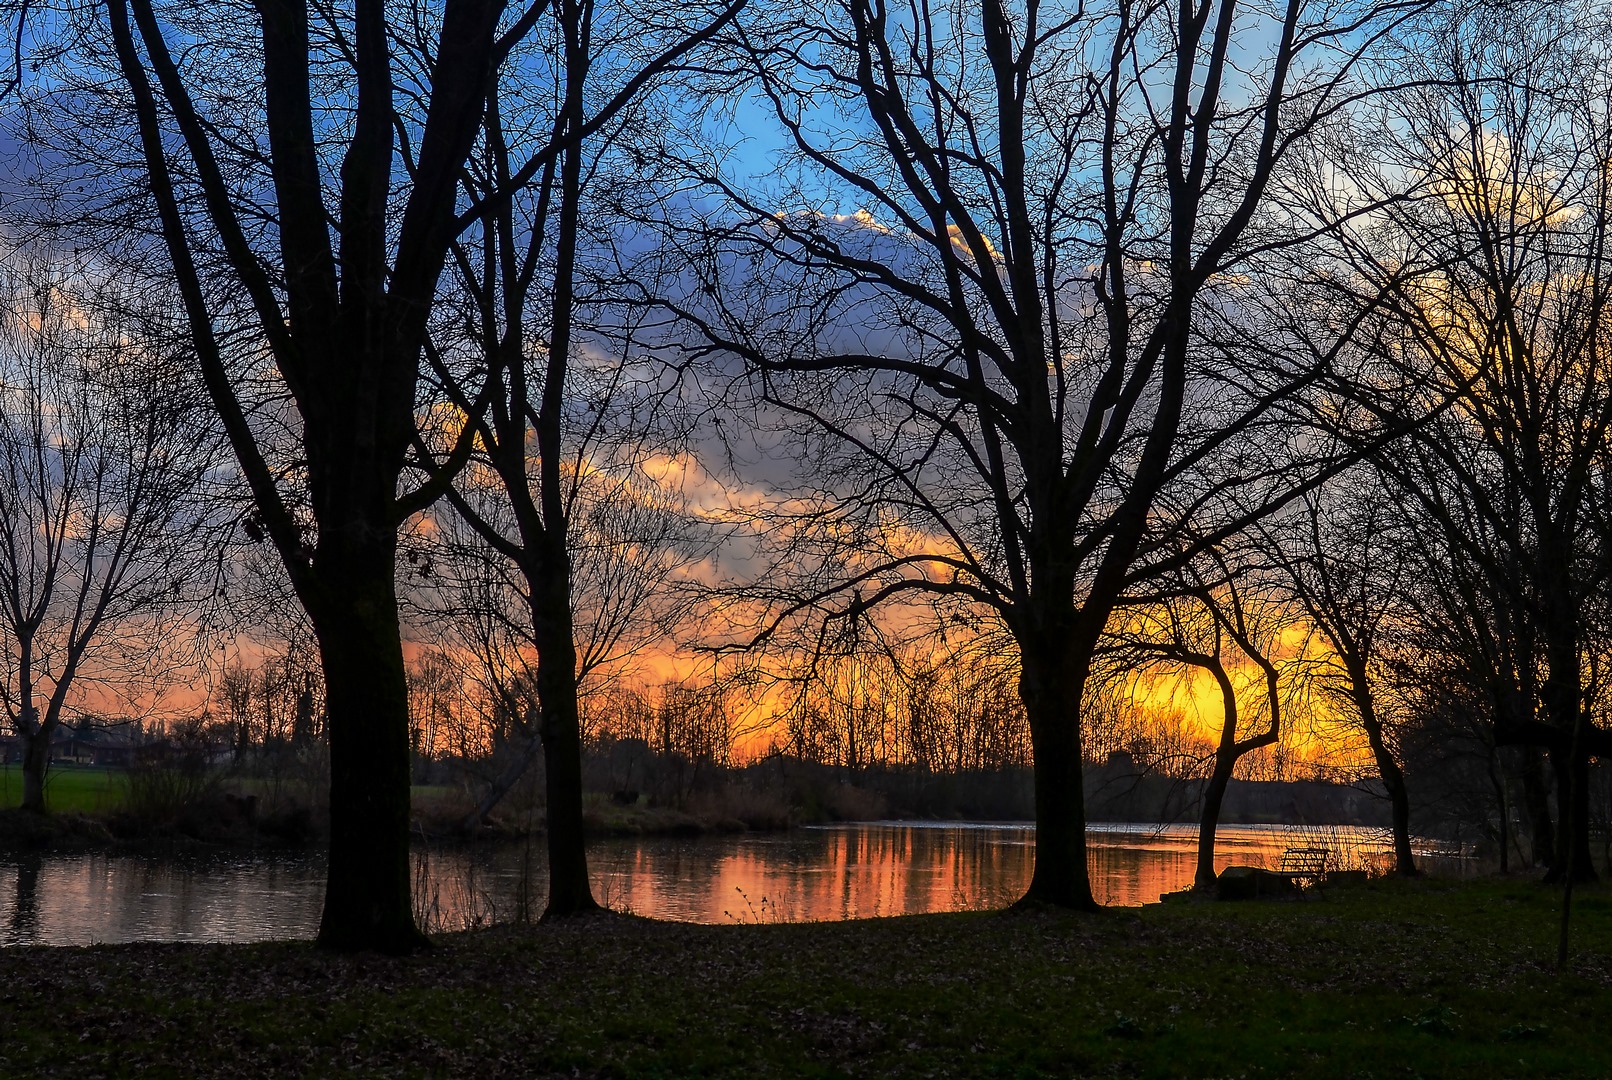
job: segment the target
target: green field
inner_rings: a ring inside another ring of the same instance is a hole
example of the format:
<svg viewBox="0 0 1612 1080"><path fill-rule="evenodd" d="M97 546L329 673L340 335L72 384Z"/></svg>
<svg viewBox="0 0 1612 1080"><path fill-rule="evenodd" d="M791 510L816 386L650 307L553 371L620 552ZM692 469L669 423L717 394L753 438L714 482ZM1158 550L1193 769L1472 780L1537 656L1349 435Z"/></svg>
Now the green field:
<svg viewBox="0 0 1612 1080"><path fill-rule="evenodd" d="M1605 885L1581 890L1570 969L1554 970L1555 891L1516 879L1469 884L1388 882L1342 889L1302 902L1172 904L1084 916L1057 912L971 913L818 924L693 926L614 916L445 937L429 954L405 959L324 956L305 944L0 949L0 1075L377 1076L784 1077L1462 1077L1604 1077L1612 1074L1612 893Z"/></svg>
<svg viewBox="0 0 1612 1080"><path fill-rule="evenodd" d="M46 787L47 810L57 813L82 813L94 816L102 816L118 811L127 795L122 770L94 766L54 765L48 773ZM21 765L0 765L0 810L16 808L21 802L23 783ZM444 785L413 785L412 792L416 805L433 800L442 801L463 797L458 788ZM265 796L277 788L268 781L250 778L231 778L226 781L226 790ZM305 798L306 794L295 785L282 785Z"/></svg>
<svg viewBox="0 0 1612 1080"><path fill-rule="evenodd" d="M102 767L67 765L55 765L48 771L46 783L46 804L48 810L59 813L73 812L97 815L113 812L123 802L125 792L121 771ZM0 765L0 810L18 807L22 799L23 779L21 765Z"/></svg>

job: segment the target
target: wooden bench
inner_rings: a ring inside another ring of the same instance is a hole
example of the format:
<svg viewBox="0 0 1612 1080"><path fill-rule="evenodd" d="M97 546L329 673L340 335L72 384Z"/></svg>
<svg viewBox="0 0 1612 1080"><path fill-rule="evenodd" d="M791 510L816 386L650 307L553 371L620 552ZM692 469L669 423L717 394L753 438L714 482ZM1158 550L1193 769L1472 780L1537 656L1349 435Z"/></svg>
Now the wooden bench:
<svg viewBox="0 0 1612 1080"><path fill-rule="evenodd" d="M1322 890L1330 856L1330 849L1323 847L1291 847L1283 852L1276 872L1286 877L1299 889L1314 887L1318 893Z"/></svg>

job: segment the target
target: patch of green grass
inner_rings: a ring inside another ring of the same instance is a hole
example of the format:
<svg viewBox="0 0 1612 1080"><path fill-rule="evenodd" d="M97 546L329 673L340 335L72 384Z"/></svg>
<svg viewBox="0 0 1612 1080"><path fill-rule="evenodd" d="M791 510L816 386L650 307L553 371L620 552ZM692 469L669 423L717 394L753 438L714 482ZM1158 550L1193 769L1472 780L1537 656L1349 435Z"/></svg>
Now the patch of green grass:
<svg viewBox="0 0 1612 1080"><path fill-rule="evenodd" d="M122 1075L182 1068L187 1075L723 1077L980 1076L1602 1077L1612 1073L1604 1024L1612 997L1612 909L1605 886L1584 889L1569 971L1554 971L1555 892L1523 883L1385 882L1299 903L1171 905L1082 916L1058 912L972 913L826 924L691 926L609 915L554 925L449 936L423 957L328 957L303 944L0 950L1 1075Z"/></svg>
<svg viewBox="0 0 1612 1080"><path fill-rule="evenodd" d="M45 791L47 810L58 813L73 812L96 815L111 813L121 806L127 794L122 771L103 767L53 764L47 773ZM0 809L12 809L20 805L23 791L23 773L20 764L0 765Z"/></svg>

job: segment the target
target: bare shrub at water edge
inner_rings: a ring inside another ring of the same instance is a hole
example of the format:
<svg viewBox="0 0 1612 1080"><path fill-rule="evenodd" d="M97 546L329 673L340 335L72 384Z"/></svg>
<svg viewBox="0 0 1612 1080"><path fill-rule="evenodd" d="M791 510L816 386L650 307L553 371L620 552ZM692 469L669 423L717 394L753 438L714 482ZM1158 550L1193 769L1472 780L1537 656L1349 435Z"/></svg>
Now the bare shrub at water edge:
<svg viewBox="0 0 1612 1080"><path fill-rule="evenodd" d="M698 820L721 827L738 826L754 830L781 830L791 826L791 808L787 799L779 792L738 783L695 794L688 800L688 811Z"/></svg>
<svg viewBox="0 0 1612 1080"><path fill-rule="evenodd" d="M1018 898L1018 892L1002 884L986 887L974 894L966 893L961 885L954 886L951 902L945 910L956 912L979 912L1006 911Z"/></svg>
<svg viewBox="0 0 1612 1080"><path fill-rule="evenodd" d="M483 881L481 870L474 858L450 859L434 856L427 844L422 843L414 853L411 895L416 926L428 934L484 929L501 922L495 897Z"/></svg>
<svg viewBox="0 0 1612 1080"><path fill-rule="evenodd" d="M843 783L829 786L822 793L823 807L832 821L871 821L883 819L888 815L889 801L882 793L865 789L850 783Z"/></svg>
<svg viewBox="0 0 1612 1080"><path fill-rule="evenodd" d="M754 903L742 887L735 886L735 890L743 901L745 909L737 913L724 909L724 916L737 923L758 925L788 922L775 903L764 895Z"/></svg>
<svg viewBox="0 0 1612 1080"><path fill-rule="evenodd" d="M616 914L635 917L639 914L634 908L624 892L619 889L617 876L595 877L592 882L594 896L601 907Z"/></svg>

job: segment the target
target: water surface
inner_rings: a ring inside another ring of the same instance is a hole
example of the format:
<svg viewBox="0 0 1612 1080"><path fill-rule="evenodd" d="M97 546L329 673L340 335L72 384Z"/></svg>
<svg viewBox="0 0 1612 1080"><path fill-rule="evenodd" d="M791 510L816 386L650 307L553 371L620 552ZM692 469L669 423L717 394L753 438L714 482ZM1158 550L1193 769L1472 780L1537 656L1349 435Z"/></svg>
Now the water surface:
<svg viewBox="0 0 1612 1080"><path fill-rule="evenodd" d="M881 822L804 828L782 833L600 841L589 848L596 897L613 907L651 917L707 923L828 920L1004 906L1023 892L1033 870L1033 827L1027 824ZM0 944L84 944L143 940L228 942L309 938L317 932L325 870L323 854L232 852L206 856L158 857L103 854L0 856ZM539 914L545 889L542 842L474 850L420 848L414 854L416 908L422 924L435 931L474 927ZM1191 884L1196 858L1195 826L1099 825L1088 830L1094 892L1105 905L1139 905ZM1225 826L1218 831L1217 865L1275 865L1285 847L1325 844L1352 867L1379 863L1388 849L1381 831L1341 827Z"/></svg>

